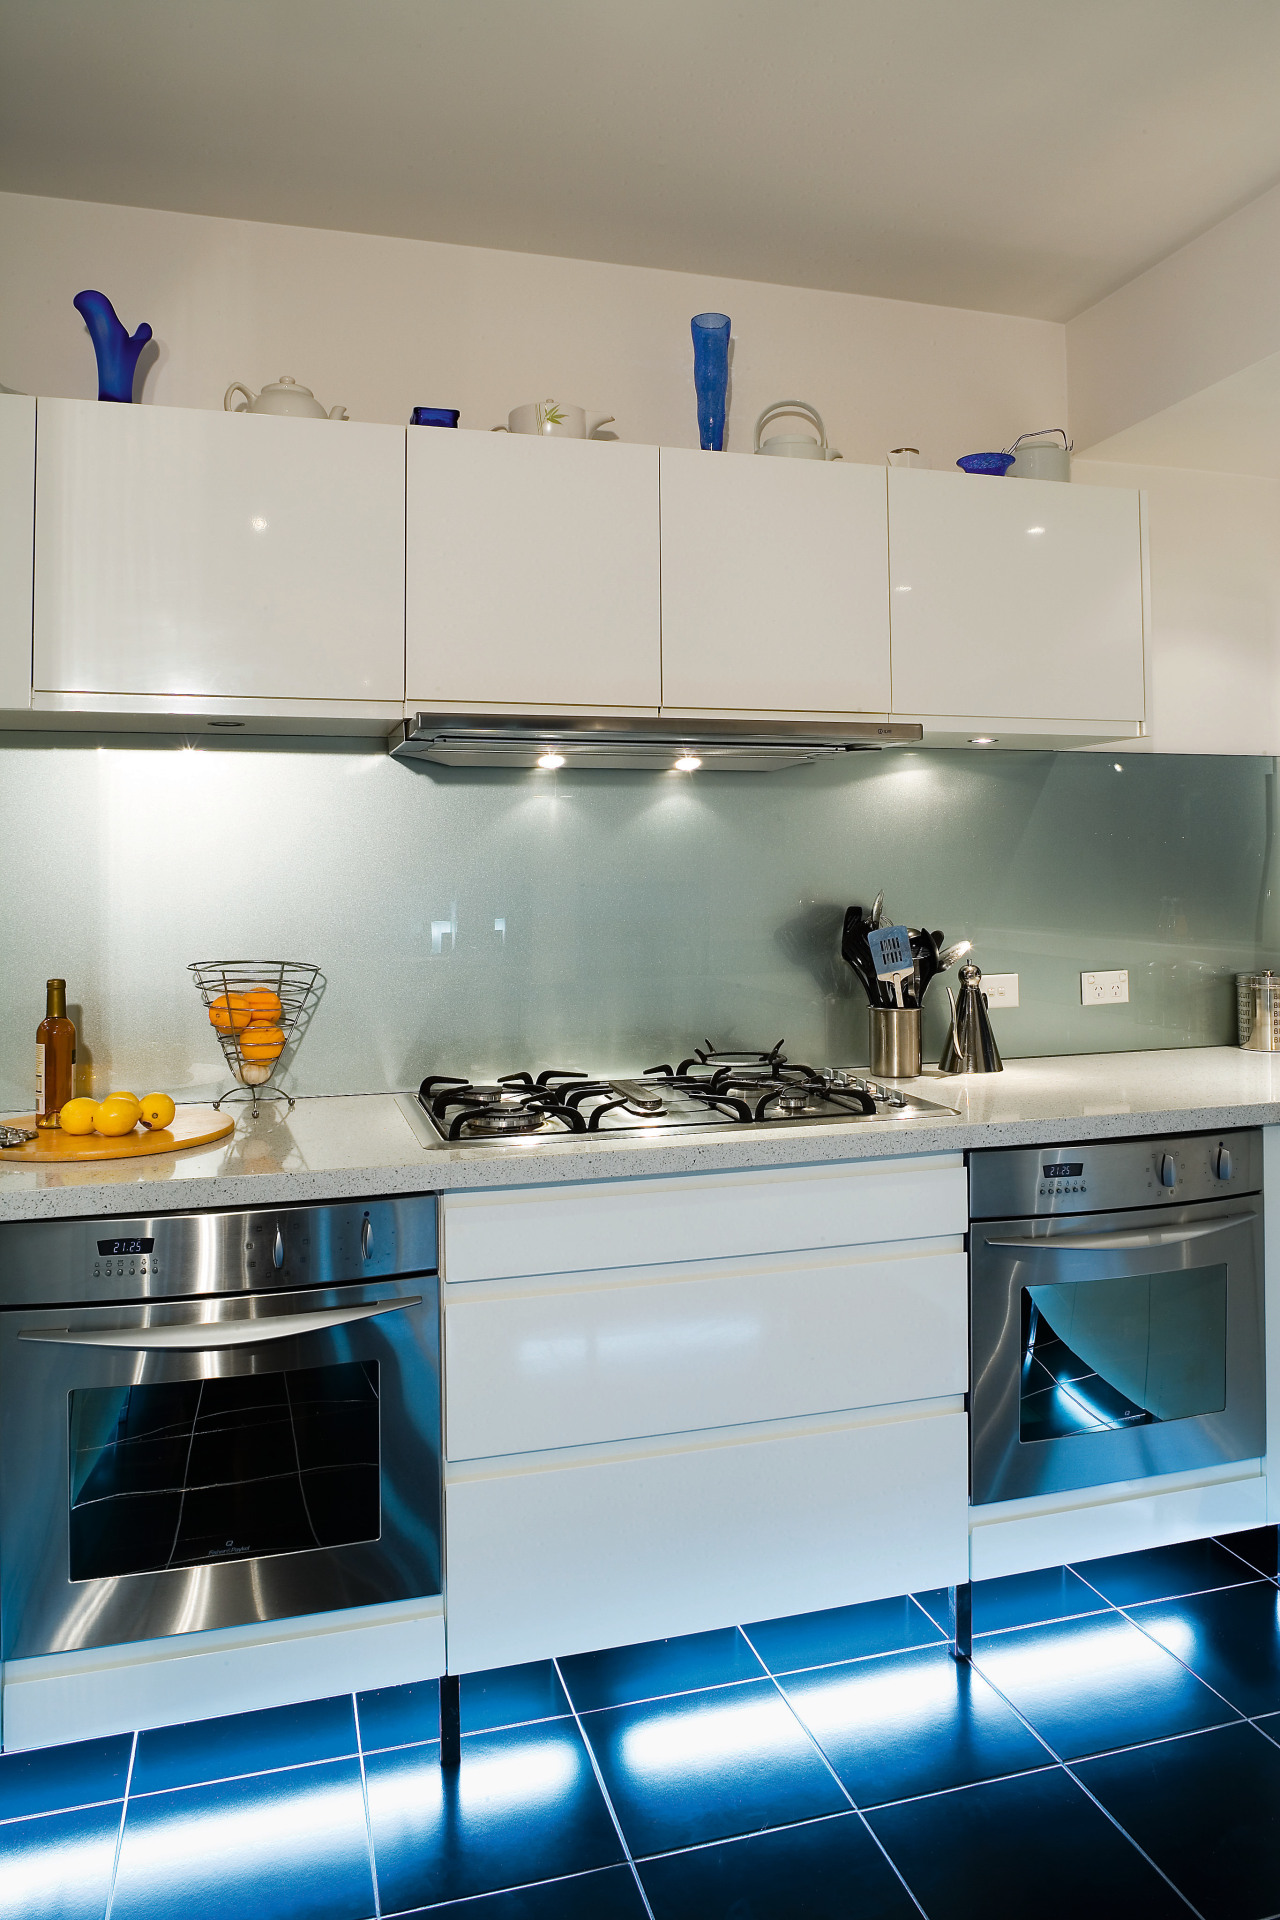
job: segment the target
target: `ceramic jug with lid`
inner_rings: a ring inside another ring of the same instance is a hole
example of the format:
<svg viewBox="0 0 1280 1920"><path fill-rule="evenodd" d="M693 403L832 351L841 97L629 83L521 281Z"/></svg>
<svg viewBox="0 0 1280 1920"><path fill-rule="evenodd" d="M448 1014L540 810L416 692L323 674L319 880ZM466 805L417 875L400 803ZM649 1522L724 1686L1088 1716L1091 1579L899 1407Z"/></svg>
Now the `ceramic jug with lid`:
<svg viewBox="0 0 1280 1920"><path fill-rule="evenodd" d="M804 402L782 401L767 407L755 422L754 453L768 456L837 461L842 460L842 454L828 446L824 423L815 408ZM803 417L816 426L820 437L816 442L811 436L794 434L772 436L762 444L761 432L766 422L781 414L791 414Z"/></svg>
<svg viewBox="0 0 1280 1920"><path fill-rule="evenodd" d="M327 411L315 398L311 390L297 383L291 376L282 375L278 382L269 384L256 394L241 382L232 382L224 396L224 410L274 415L286 417L345 420L349 417L345 407L335 407ZM243 395L247 404L239 407L232 406L232 397L235 393Z"/></svg>

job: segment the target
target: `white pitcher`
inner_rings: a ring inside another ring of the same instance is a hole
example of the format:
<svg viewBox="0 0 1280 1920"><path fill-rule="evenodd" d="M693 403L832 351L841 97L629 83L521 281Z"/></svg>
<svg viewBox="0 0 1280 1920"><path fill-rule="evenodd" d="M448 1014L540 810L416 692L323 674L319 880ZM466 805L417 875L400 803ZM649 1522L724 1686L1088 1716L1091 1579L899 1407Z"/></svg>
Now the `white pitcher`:
<svg viewBox="0 0 1280 1920"><path fill-rule="evenodd" d="M824 424L816 409L804 402L782 401L767 407L757 419L754 438L754 452L758 454L784 457L839 461L843 455L828 446ZM767 421L780 414L794 414L804 417L817 427L820 438L817 442L807 435L779 435L761 443L761 430Z"/></svg>

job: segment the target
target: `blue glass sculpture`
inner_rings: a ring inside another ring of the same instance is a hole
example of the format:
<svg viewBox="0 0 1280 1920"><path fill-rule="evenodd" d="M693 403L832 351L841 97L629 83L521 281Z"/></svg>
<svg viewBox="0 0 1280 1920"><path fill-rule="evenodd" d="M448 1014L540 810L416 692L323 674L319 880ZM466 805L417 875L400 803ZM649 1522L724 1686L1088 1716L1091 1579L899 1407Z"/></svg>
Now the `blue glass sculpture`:
<svg viewBox="0 0 1280 1920"><path fill-rule="evenodd" d="M137 362L142 350L152 338L152 330L149 324L142 322L132 336L127 333L107 296L95 290L85 290L75 296L73 304L84 320L93 342L98 364L99 401L131 403Z"/></svg>
<svg viewBox="0 0 1280 1920"><path fill-rule="evenodd" d="M703 450L723 451L729 363L730 318L724 314L708 312L693 316L691 323L694 351L694 375L700 442Z"/></svg>

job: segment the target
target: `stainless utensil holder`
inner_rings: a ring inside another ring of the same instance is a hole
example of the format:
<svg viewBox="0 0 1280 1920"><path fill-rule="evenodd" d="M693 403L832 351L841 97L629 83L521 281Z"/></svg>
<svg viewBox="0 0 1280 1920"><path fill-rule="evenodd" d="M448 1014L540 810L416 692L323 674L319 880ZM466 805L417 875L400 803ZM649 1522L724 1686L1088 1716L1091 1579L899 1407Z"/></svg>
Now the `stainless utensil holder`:
<svg viewBox="0 0 1280 1920"><path fill-rule="evenodd" d="M1268 971L1264 973L1243 973L1236 976L1237 998L1238 1042L1241 1048L1258 1051L1280 1052L1280 976Z"/></svg>
<svg viewBox="0 0 1280 1920"><path fill-rule="evenodd" d="M873 1007L869 1009L870 1071L873 1077L890 1079L915 1077L920 1074L922 1062L921 1037L921 1011L917 1008L885 1008Z"/></svg>

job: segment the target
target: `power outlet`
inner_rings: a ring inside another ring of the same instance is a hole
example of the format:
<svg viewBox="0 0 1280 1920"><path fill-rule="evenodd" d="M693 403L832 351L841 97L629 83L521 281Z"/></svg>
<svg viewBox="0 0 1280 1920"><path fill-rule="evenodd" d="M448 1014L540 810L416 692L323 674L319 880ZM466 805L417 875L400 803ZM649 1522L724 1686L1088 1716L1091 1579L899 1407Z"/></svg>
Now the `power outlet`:
<svg viewBox="0 0 1280 1920"><path fill-rule="evenodd" d="M1083 1006L1094 1006L1127 1004L1129 1000L1129 978L1127 970L1081 973L1081 1002Z"/></svg>
<svg viewBox="0 0 1280 1920"><path fill-rule="evenodd" d="M1015 973L998 974L984 973L981 984L982 990L987 996L989 1007L993 1009L1017 1008L1019 1004L1019 975Z"/></svg>

